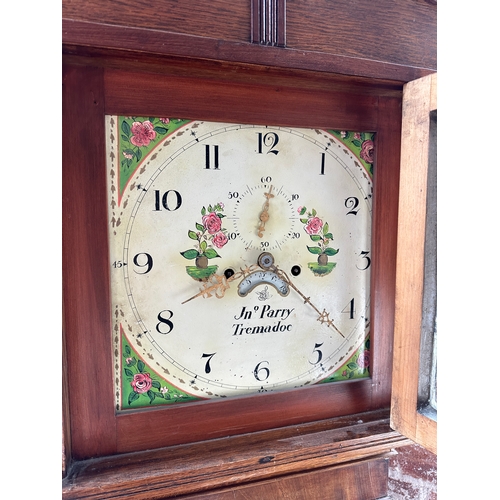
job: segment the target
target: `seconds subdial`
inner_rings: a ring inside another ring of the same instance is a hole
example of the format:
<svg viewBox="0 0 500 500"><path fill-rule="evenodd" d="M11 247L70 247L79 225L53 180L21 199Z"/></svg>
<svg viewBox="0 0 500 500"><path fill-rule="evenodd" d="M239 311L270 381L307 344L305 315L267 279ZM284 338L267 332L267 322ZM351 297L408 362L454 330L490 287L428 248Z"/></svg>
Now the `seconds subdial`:
<svg viewBox="0 0 500 500"><path fill-rule="evenodd" d="M298 195L289 192L282 186L275 184L269 176L256 186L247 186L239 192L234 207L233 213L231 218L233 222L235 231L243 242L247 250L251 249L260 251L281 250L282 246L290 239L297 237L298 230L296 226L298 221L297 204ZM263 222L263 213L265 217L265 226Z"/></svg>

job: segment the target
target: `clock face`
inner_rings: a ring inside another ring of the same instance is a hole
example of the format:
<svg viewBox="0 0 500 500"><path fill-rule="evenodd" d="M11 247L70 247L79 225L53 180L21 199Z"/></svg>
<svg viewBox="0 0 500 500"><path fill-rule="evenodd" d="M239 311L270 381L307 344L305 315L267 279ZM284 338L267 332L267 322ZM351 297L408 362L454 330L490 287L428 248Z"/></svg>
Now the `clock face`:
<svg viewBox="0 0 500 500"><path fill-rule="evenodd" d="M108 168L109 228L116 406L120 409L269 392L368 375L369 320L373 134L266 126L229 124L171 119L106 117Z"/></svg>

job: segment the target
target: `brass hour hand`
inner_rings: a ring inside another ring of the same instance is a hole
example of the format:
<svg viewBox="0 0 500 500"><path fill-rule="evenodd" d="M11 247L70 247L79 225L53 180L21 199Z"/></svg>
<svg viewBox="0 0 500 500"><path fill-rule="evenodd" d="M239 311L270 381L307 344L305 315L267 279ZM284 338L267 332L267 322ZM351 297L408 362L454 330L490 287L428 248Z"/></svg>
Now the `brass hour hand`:
<svg viewBox="0 0 500 500"><path fill-rule="evenodd" d="M258 235L261 239L263 237L263 233L265 229L265 225L269 218L269 200L275 196L272 193L273 186L270 186L268 193L263 193L266 198L266 202L264 204L263 209L259 216L259 220Z"/></svg>

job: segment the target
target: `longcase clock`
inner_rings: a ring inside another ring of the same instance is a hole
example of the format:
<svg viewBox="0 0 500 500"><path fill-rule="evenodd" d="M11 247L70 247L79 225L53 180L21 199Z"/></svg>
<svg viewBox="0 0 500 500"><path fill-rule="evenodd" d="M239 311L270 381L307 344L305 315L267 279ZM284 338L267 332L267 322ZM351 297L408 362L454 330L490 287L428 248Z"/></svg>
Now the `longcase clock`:
<svg viewBox="0 0 500 500"><path fill-rule="evenodd" d="M136 59L112 50L75 50L69 43L63 71L63 232L65 369L64 392L68 473L63 484L63 498L168 498L182 495L191 498L240 490L244 494L303 489L314 498L339 484L355 498L373 498L385 494L388 451L409 441L389 428L394 312L401 120L401 83L340 76L335 73L243 63L235 59L222 63L195 56L154 55Z"/></svg>

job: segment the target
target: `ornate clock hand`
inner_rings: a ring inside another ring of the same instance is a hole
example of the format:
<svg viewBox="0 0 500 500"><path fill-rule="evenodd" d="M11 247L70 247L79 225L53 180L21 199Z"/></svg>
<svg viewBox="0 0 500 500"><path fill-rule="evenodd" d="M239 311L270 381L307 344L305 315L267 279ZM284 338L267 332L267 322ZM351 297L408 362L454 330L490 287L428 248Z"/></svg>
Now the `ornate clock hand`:
<svg viewBox="0 0 500 500"><path fill-rule="evenodd" d="M244 278L259 269L259 267L255 265L251 265L235 273L231 276L227 277L224 275L213 274L207 281L203 283L202 287L198 293L182 302L181 304L184 304L198 297L203 296L203 298L209 298L213 294L218 298L224 297L226 290L230 288L229 283L237 279Z"/></svg>
<svg viewBox="0 0 500 500"><path fill-rule="evenodd" d="M305 304L308 304L317 312L318 316L317 320L324 324L326 323L327 326L332 328L338 332L344 339L345 337L335 325L332 319L330 319L329 314L324 308L322 312L310 301L310 297L306 297L293 283L290 279L285 272L275 266L273 266L275 273L281 278L303 298Z"/></svg>
<svg viewBox="0 0 500 500"><path fill-rule="evenodd" d="M266 201L264 205L263 209L259 216L260 224L259 222L258 235L261 239L263 237L263 233L265 229L265 225L266 223L269 219L269 202L270 198L272 198L275 196L271 193L274 186L270 186L269 192L268 193L264 193L265 198L266 196Z"/></svg>
<svg viewBox="0 0 500 500"><path fill-rule="evenodd" d="M318 315L318 321L323 324L336 330L344 339L345 337L335 325L332 319L330 319L329 314L324 308L322 312L310 301L310 297L306 297L295 285L284 271L280 269L275 265L273 255L267 252L263 252L259 257L258 262L260 267L273 272L282 280L292 288L304 299L304 303L310 305L315 310Z"/></svg>

